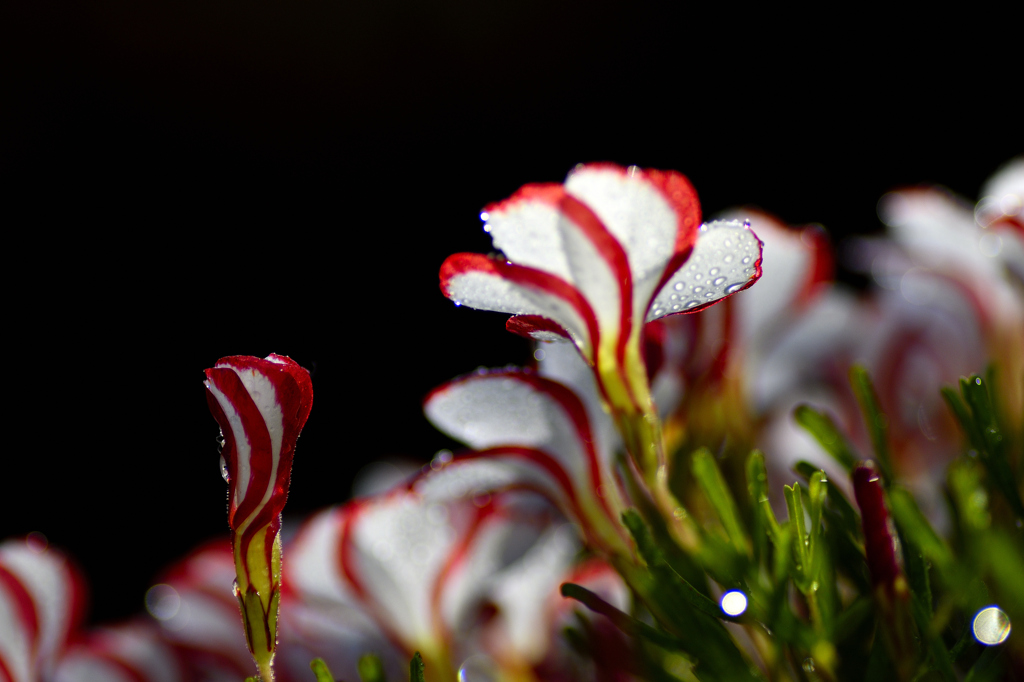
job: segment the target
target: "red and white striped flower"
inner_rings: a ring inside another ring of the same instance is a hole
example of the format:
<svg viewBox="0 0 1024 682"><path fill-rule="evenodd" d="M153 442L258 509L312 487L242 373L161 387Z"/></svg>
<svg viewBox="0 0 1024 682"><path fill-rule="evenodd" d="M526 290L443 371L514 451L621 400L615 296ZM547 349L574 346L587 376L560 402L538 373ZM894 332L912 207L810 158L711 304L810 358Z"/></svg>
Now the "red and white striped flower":
<svg viewBox="0 0 1024 682"><path fill-rule="evenodd" d="M162 639L173 647L189 678L214 682L243 679L250 674L252 662L244 634L239 631L239 605L232 588L236 573L231 547L222 540L216 540L199 547L160 576L157 583L146 594L146 608L159 625Z"/></svg>
<svg viewBox="0 0 1024 682"><path fill-rule="evenodd" d="M460 253L447 258L440 273L442 291L459 305L514 314L506 328L537 339L569 338L596 373L602 395L617 415L651 415L652 407L640 347L644 323L675 313L695 312L752 285L761 274L761 243L741 221L718 221L702 225L696 193L686 178L677 172L618 167L611 164L578 165L563 184L526 185L507 200L488 206L481 215L501 256Z"/></svg>
<svg viewBox="0 0 1024 682"><path fill-rule="evenodd" d="M149 623L135 622L112 627L99 628L77 638L60 660L52 678L52 682L186 682L187 678L172 648L162 640L157 629Z"/></svg>
<svg viewBox="0 0 1024 682"><path fill-rule="evenodd" d="M289 358L273 354L264 359L247 356L225 357L206 373L207 401L224 439L222 458L229 485L229 524L232 530L238 595L250 651L265 682L272 681L272 664L277 636L277 615L280 597L280 516L286 499L296 441L311 409L312 385L308 372Z"/></svg>
<svg viewBox="0 0 1024 682"><path fill-rule="evenodd" d="M530 489L545 495L569 517L580 523L589 545L611 556L628 556L632 553L618 519L625 507L624 495L613 472L616 447L622 442L610 419L602 410L592 376L575 353L562 344L550 344L550 357L541 366L557 368L559 381L528 370L499 370L468 375L437 388L425 399L424 412L433 425L452 438L468 445L474 451L462 454L414 484L427 499L446 500L503 490Z"/></svg>
<svg viewBox="0 0 1024 682"><path fill-rule="evenodd" d="M0 544L0 682L35 682L51 678L57 662L83 613L84 601L84 587L81 579L62 554L36 541L10 540Z"/></svg>
<svg viewBox="0 0 1024 682"><path fill-rule="evenodd" d="M439 680L453 679L462 661L503 671L501 679L531 679L522 673L548 660L561 598L557 596L560 582L569 577L579 545L572 530L547 502L523 490L438 502L418 493L416 484L323 512L310 519L290 546L286 583L291 606L285 616L289 625L282 643L282 658L297 639L297 666L307 666L309 654L323 656L335 673L353 675L355 662L362 652L375 649L398 674L414 650L422 652L429 672ZM609 582L622 586L598 570L583 576L607 594ZM609 601L620 602L627 596L624 588L607 595Z"/></svg>

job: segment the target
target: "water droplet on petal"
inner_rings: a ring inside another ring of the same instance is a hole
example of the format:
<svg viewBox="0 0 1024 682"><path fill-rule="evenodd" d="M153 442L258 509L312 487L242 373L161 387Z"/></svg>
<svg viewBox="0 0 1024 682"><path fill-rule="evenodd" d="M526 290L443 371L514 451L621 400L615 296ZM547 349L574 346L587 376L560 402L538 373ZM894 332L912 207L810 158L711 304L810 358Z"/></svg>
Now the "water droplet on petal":
<svg viewBox="0 0 1024 682"><path fill-rule="evenodd" d="M725 277L718 277L713 281L713 285L715 286L719 286L725 281Z"/></svg>
<svg viewBox="0 0 1024 682"><path fill-rule="evenodd" d="M714 267L710 269L709 275L713 277L719 273L719 269L718 267Z"/></svg>
<svg viewBox="0 0 1024 682"><path fill-rule="evenodd" d="M684 284L682 282L678 282L674 284L674 288L676 291L680 291L684 288Z"/></svg>
<svg viewBox="0 0 1024 682"><path fill-rule="evenodd" d="M694 294L695 293L700 293L702 290L703 292L703 287L699 286L695 286L693 289Z"/></svg>
<svg viewBox="0 0 1024 682"><path fill-rule="evenodd" d="M726 263L730 263L734 260L733 255L729 254L725 256L724 255L723 261Z"/></svg>
<svg viewBox="0 0 1024 682"><path fill-rule="evenodd" d="M225 458L222 455L220 458L220 471L221 475L225 482L230 483L230 476Z"/></svg>
<svg viewBox="0 0 1024 682"><path fill-rule="evenodd" d="M725 290L725 294L730 294L734 293L738 291L743 287L744 283L740 282L736 282L738 283L730 284Z"/></svg>
<svg viewBox="0 0 1024 682"><path fill-rule="evenodd" d="M692 300L685 304L686 309L687 308L692 308L700 304L700 302L696 300Z"/></svg>
<svg viewBox="0 0 1024 682"><path fill-rule="evenodd" d="M659 317L663 315L665 311L664 310L660 308L656 308L653 312L653 316L658 317Z"/></svg>
<svg viewBox="0 0 1024 682"><path fill-rule="evenodd" d="M751 260L751 257L747 256L742 259L742 264L749 264Z"/></svg>

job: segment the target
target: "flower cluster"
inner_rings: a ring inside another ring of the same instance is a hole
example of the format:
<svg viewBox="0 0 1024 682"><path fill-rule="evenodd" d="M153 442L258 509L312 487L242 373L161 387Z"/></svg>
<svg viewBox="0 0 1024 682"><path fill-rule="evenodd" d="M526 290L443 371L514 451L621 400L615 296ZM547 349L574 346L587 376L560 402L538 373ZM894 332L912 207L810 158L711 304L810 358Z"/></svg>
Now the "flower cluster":
<svg viewBox="0 0 1024 682"><path fill-rule="evenodd" d="M436 388L423 402L427 420L467 449L439 452L429 465L341 505L320 511L283 534L281 522L295 445L313 403L310 375L286 356L224 358L207 371L207 400L223 436L222 468L229 485L229 540L209 542L167 570L145 596L151 618L88 631L81 627L82 582L64 556L34 537L0 543L0 682L238 681L255 671L262 682L334 679L533 682L573 680L899 680L1016 679L1024 668L1024 641L1011 625L1024 619L1024 159L998 172L975 207L932 187L894 191L879 204L890 237L855 240L843 252L871 281L861 292L835 284L833 250L821 226L791 227L758 210L735 210L703 224L696 192L680 173L596 164L578 166L563 184L528 185L481 214L498 255L455 254L441 265L441 290L458 305L510 313L507 329L533 340L535 365L478 371Z"/></svg>

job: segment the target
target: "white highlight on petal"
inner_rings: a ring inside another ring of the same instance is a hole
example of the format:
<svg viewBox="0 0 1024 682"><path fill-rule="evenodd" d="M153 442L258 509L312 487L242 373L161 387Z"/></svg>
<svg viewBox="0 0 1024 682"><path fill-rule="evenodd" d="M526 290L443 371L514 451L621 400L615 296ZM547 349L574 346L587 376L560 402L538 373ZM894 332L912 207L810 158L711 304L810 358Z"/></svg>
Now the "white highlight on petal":
<svg viewBox="0 0 1024 682"><path fill-rule="evenodd" d="M748 600L746 596L742 591L736 590L732 590L723 594L720 603L721 608L723 612L730 616L738 616L742 614L746 611Z"/></svg>
<svg viewBox="0 0 1024 682"><path fill-rule="evenodd" d="M672 276L656 295L647 314L647 322L670 314L684 312L715 301L740 290L756 277L756 263L761 253L761 244L748 226L739 221L715 221L702 225L691 256Z"/></svg>
<svg viewBox="0 0 1024 682"><path fill-rule="evenodd" d="M1011 623L1008 615L996 606L991 606L980 610L976 615L972 624L972 629L974 636L979 643L989 646L1001 644L1007 639L1011 631Z"/></svg>

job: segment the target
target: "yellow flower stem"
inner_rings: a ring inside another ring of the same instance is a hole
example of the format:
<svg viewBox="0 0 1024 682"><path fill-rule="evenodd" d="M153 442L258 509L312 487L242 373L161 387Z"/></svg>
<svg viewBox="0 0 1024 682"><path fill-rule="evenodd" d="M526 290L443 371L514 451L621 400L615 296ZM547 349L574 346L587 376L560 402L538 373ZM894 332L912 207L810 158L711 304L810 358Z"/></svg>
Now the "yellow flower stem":
<svg viewBox="0 0 1024 682"><path fill-rule="evenodd" d="M271 563L267 564L265 543L269 526L257 529L243 557L241 540L247 527L244 523L234 534L234 554L237 580L236 589L248 647L258 670L261 682L274 682L273 661L276 650L278 613L280 596L281 558L281 547L280 532L274 535L271 551Z"/></svg>

